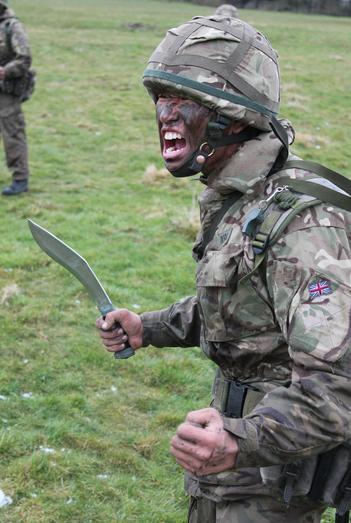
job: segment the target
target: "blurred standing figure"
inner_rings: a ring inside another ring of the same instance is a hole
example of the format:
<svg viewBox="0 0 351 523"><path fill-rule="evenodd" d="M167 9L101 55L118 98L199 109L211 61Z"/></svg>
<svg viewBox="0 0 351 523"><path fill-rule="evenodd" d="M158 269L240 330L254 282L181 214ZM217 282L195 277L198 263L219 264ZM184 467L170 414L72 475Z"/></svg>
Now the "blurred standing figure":
<svg viewBox="0 0 351 523"><path fill-rule="evenodd" d="M10 196L19 194L28 190L29 169L28 164L28 156L24 117L21 107L23 100L23 91L31 64L32 59L28 40L22 25L15 16L14 12L8 8L8 0L0 0L0 130L3 141L7 166L12 174L12 184L1 191L3 195Z"/></svg>
<svg viewBox="0 0 351 523"><path fill-rule="evenodd" d="M238 18L238 10L234 5L230 4L222 4L216 10L214 15L229 16L234 18Z"/></svg>

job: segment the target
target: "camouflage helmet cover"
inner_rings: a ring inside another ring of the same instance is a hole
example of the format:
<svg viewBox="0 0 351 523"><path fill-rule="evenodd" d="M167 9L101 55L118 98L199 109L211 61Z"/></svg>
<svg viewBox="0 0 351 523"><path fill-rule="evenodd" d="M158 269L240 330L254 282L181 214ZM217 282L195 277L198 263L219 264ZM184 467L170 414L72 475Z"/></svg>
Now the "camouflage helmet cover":
<svg viewBox="0 0 351 523"><path fill-rule="evenodd" d="M0 0L0 6L8 7L8 0Z"/></svg>
<svg viewBox="0 0 351 523"><path fill-rule="evenodd" d="M239 19L213 15L206 17L196 17L181 26L169 30L150 58L143 76L143 83L155 101L160 94L183 96L194 100L233 120L242 120L259 129L268 130L270 119L278 114L280 98L280 82L277 55L266 38L250 25Z"/></svg>

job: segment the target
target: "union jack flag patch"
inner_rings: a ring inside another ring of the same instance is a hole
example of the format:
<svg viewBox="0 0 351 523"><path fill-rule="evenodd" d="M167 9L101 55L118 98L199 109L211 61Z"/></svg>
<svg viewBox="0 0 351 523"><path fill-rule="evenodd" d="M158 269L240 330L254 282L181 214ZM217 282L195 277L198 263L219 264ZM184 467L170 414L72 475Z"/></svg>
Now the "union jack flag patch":
<svg viewBox="0 0 351 523"><path fill-rule="evenodd" d="M309 284L309 293L310 299L312 299L325 295L331 294L332 292L331 286L329 281L321 279L313 283Z"/></svg>

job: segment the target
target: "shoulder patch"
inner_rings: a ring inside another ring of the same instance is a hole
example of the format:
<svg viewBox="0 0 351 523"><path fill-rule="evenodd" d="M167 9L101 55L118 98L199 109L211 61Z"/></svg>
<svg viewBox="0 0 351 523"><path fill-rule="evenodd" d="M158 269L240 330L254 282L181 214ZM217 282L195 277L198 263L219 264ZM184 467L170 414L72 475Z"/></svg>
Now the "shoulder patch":
<svg viewBox="0 0 351 523"><path fill-rule="evenodd" d="M324 295L328 295L332 293L333 292L329 280L325 279L316 279L316 280L308 285L309 295L311 301L316 298L320 297Z"/></svg>

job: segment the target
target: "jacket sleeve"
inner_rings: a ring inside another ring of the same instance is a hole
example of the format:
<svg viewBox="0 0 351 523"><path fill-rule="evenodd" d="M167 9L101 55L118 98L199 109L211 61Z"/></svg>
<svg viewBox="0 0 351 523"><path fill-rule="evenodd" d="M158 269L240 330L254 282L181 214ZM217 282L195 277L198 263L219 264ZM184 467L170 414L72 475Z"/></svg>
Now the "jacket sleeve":
<svg viewBox="0 0 351 523"><path fill-rule="evenodd" d="M267 282L270 292L276 317L287 343L292 361L292 381L289 387L279 387L268 393L249 415L242 419L225 419L225 428L238 437L240 451L236 467L259 466L291 462L326 451L351 438L351 263L350 242L344 227L324 226L295 231L287 235L270 250L267 266Z"/></svg>
<svg viewBox="0 0 351 523"><path fill-rule="evenodd" d="M199 346L200 342L200 322L196 297L188 297L180 301L163 310L144 313L141 316L143 327L143 346L152 345L156 347L188 347Z"/></svg>
<svg viewBox="0 0 351 523"><path fill-rule="evenodd" d="M5 79L14 78L22 76L29 70L32 60L28 39L21 23L17 20L11 24L10 37L12 50L14 55L12 60L5 65Z"/></svg>

